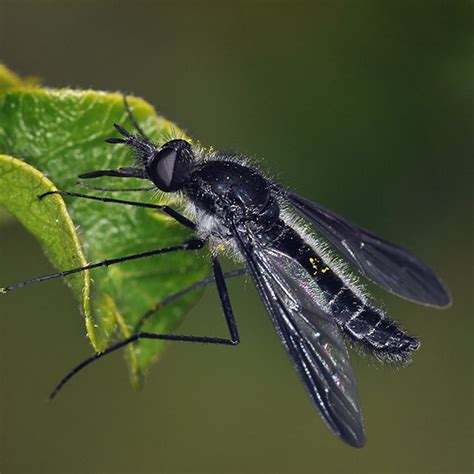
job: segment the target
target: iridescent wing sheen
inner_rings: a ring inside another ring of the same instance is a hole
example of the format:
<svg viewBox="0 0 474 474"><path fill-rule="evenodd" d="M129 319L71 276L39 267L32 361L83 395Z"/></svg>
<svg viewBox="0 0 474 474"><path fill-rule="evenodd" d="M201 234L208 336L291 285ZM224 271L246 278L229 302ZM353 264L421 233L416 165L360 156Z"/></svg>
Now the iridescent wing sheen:
<svg viewBox="0 0 474 474"><path fill-rule="evenodd" d="M325 311L325 300L314 281L299 263L282 252L266 247L247 244L242 236L238 236L241 248L246 256L251 274L278 333L286 349L314 404L325 422L334 433L351 446L362 447L365 443L365 435L356 382L342 335L333 317Z"/></svg>
<svg viewBox="0 0 474 474"><path fill-rule="evenodd" d="M408 251L357 226L321 206L291 192L286 195L290 202L335 248L339 253L357 267L362 274L385 289L397 295L423 304L443 307L449 305L451 301L449 292L434 272L417 257Z"/></svg>

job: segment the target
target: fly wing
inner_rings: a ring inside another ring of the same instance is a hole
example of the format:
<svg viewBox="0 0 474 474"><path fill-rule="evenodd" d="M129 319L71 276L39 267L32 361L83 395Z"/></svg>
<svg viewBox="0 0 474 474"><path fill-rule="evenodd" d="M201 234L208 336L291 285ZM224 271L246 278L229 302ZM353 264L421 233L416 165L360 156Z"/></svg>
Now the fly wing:
<svg viewBox="0 0 474 474"><path fill-rule="evenodd" d="M356 382L342 335L332 316L325 311L325 300L315 283L300 264L285 254L273 249L246 244L239 238L240 242L248 261L250 272L281 339L292 360L295 367L320 415L332 431L344 441L354 447L362 447L365 443L365 435Z"/></svg>
<svg viewBox="0 0 474 474"><path fill-rule="evenodd" d="M360 271L365 276L387 290L399 296L424 304L442 307L450 305L450 294L443 284L433 271L412 253L357 226L319 205L293 193L289 193L288 198L292 205L336 248L339 253L355 265Z"/></svg>

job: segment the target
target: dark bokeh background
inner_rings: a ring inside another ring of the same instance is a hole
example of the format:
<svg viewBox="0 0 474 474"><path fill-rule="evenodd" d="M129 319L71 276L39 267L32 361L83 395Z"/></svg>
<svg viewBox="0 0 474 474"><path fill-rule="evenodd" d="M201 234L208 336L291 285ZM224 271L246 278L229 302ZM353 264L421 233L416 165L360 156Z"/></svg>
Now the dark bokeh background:
<svg viewBox="0 0 474 474"><path fill-rule="evenodd" d="M81 319L70 294L61 282L49 282L0 298L0 472L11 472L283 472L472 472L473 422L472 192L471 187L473 84L471 1L237 2L78 2L0 0L0 59L20 74L40 76L46 85L130 91L142 96L204 143L264 158L264 165L289 186L386 237L412 249L435 268L453 292L454 306L444 311L418 306L375 290L391 314L422 339L422 347L410 368L399 370L353 355L366 422L369 444L361 451L344 446L326 429L310 403L277 338L252 286L239 281L230 284L243 342L237 349L171 346L160 364L155 367L143 392L131 390L121 353L83 372L50 407L45 402L46 395L63 372L90 353ZM52 270L36 243L17 223L0 225L1 285ZM224 334L225 330L214 289L209 290L184 323L183 333Z"/></svg>

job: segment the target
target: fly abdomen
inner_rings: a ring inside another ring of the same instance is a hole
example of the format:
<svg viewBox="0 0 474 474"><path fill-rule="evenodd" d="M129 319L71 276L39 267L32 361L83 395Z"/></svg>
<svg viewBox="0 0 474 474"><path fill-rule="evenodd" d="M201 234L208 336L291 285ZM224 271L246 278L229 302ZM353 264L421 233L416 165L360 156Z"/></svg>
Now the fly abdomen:
<svg viewBox="0 0 474 474"><path fill-rule="evenodd" d="M382 312L366 304L323 260L294 230L284 225L276 239L272 240L272 244L297 260L316 281L327 302L327 311L332 314L342 331L353 341L358 343L380 360L384 360L403 363L409 363L411 353L419 348L419 341L413 336L408 335L396 322L384 316Z"/></svg>
<svg viewBox="0 0 474 474"><path fill-rule="evenodd" d="M372 353L379 359L405 363L409 362L411 353L419 348L419 342L416 337L408 335L396 322L386 317L378 311L362 303L360 308L350 316L343 326L344 332L353 339L361 343Z"/></svg>
<svg viewBox="0 0 474 474"><path fill-rule="evenodd" d="M346 335L351 339L361 344L376 357L383 360L405 363L410 361L410 353L418 349L419 345L417 338L409 335L394 321L384 316L382 312L366 304L339 278L334 273L326 274L321 274L314 275L318 284L328 295L328 289L340 286L339 290L328 300L328 309L334 316L339 325Z"/></svg>

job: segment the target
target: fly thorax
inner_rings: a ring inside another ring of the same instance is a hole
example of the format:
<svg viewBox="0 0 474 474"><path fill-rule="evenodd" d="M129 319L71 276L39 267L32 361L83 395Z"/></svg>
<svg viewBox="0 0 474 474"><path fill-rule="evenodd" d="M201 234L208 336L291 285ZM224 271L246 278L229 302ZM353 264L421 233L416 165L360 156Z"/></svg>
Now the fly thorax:
<svg viewBox="0 0 474 474"><path fill-rule="evenodd" d="M275 214L275 208L271 208L271 195L268 181L256 171L235 162L215 160L203 163L199 168L194 171L186 187L186 192L195 205L209 213L217 216L223 220L233 219L238 220L246 219L253 220L263 213L267 216Z"/></svg>

